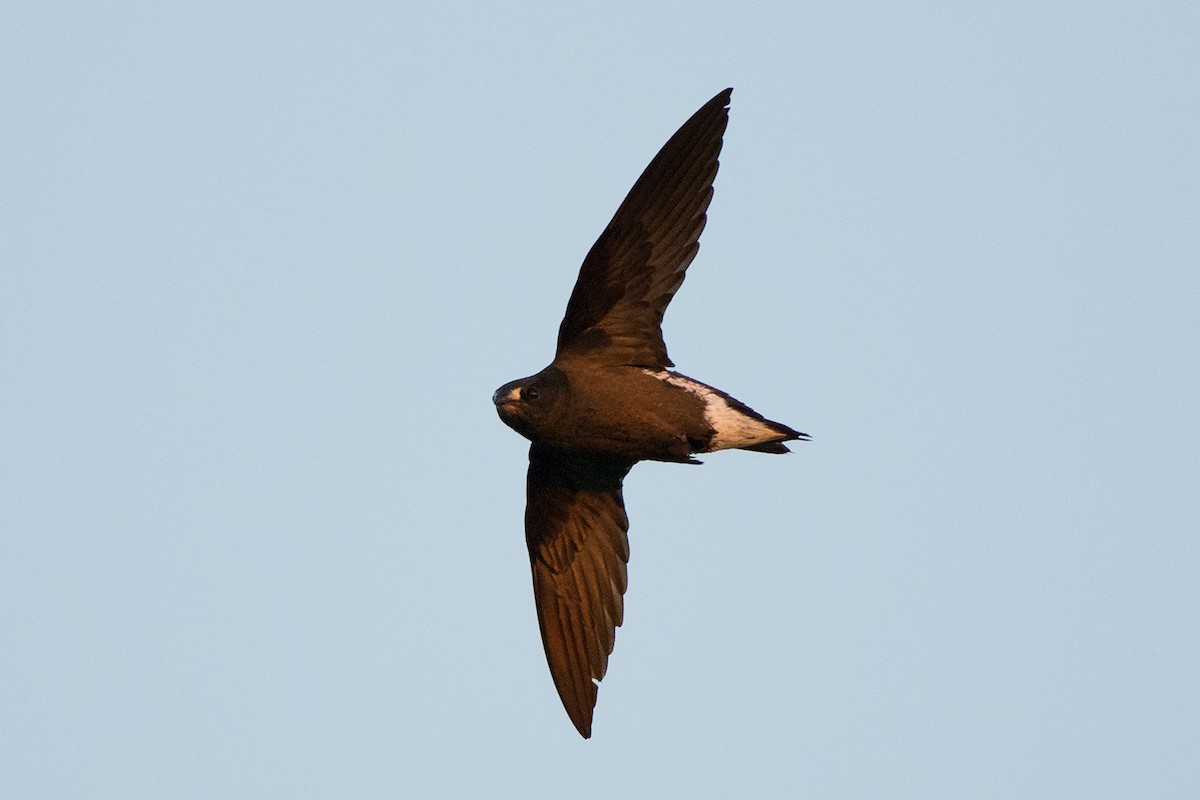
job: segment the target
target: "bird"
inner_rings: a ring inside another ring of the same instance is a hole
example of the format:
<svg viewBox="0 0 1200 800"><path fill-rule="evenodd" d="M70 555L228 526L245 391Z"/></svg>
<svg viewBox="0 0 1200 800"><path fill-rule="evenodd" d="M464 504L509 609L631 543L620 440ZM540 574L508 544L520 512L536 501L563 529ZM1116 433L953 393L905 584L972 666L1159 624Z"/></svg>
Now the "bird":
<svg viewBox="0 0 1200 800"><path fill-rule="evenodd" d="M725 392L674 371L661 333L664 313L698 251L698 241L706 222L733 89L725 89L706 103L679 128L646 167L584 259L559 329L553 362L536 374L503 384L492 396L500 420L530 441L524 521L539 628L551 676L566 713L582 738L590 739L598 689L623 618L629 556L628 521L622 493L624 478L639 460L700 464L695 455L729 448L777 454L790 452L784 442L809 439L809 435L768 419Z"/></svg>

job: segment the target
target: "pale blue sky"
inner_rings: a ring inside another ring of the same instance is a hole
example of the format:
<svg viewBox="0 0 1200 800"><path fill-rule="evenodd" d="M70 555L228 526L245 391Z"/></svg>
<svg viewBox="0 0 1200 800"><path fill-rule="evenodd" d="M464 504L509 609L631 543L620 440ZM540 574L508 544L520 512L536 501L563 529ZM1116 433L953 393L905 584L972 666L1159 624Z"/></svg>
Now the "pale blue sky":
<svg viewBox="0 0 1200 800"><path fill-rule="evenodd" d="M1200 797L1200 332L1200 13L1194 3L850 4L514 4L409 10L401 4L15 3L0 18L0 795L13 798L770 797L874 798ZM544 366L581 259L647 161L699 104L731 84L732 117L701 252L665 321L668 346L680 369L815 437L786 457L722 452L699 467L641 464L626 482L632 552L627 610L588 743L575 734L555 695L540 649L522 530L525 443L494 417L492 389Z"/></svg>

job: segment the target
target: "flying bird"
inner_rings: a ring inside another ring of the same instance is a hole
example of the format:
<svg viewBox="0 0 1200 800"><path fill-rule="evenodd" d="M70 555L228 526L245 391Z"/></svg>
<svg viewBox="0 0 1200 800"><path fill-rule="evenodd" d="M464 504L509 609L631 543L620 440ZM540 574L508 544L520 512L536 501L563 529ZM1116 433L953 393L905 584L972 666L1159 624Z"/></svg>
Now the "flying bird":
<svg viewBox="0 0 1200 800"><path fill-rule="evenodd" d="M539 627L552 678L567 713L581 735L589 739L598 687L623 618L623 596L627 588L628 522L622 495L623 479L638 460L699 463L693 455L733 448L768 453L790 452L784 442L808 439L807 435L761 415L724 392L674 371L660 330L665 310L697 253L713 188L732 89L726 89L707 102L674 134L645 169L584 260L559 329L555 360L537 374L502 385L492 396L497 412L504 422L530 441L525 526Z"/></svg>

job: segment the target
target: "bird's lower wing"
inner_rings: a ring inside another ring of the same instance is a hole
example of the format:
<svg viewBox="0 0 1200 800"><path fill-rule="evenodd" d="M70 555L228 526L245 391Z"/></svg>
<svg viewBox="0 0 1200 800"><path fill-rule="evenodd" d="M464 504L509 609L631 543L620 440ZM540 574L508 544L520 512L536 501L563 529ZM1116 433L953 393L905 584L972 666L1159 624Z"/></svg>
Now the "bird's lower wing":
<svg viewBox="0 0 1200 800"><path fill-rule="evenodd" d="M531 448L527 487L526 530L540 630L551 674L565 709L582 736L589 738L598 682L605 675L608 657L614 647L615 629L623 619L623 595L627 587L628 523L622 500L622 481L633 462L588 455L570 454L534 444Z"/></svg>

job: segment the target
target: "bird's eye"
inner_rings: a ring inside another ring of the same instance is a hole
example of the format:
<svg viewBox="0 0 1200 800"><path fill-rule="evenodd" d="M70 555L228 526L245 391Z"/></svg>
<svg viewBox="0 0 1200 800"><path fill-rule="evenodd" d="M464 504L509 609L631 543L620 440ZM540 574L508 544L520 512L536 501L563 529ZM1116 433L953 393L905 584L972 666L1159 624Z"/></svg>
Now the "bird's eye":
<svg viewBox="0 0 1200 800"><path fill-rule="evenodd" d="M525 387L521 393L522 399L530 401L536 401L540 395L539 391L534 387Z"/></svg>

